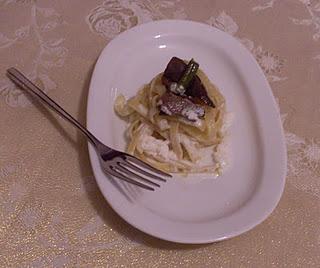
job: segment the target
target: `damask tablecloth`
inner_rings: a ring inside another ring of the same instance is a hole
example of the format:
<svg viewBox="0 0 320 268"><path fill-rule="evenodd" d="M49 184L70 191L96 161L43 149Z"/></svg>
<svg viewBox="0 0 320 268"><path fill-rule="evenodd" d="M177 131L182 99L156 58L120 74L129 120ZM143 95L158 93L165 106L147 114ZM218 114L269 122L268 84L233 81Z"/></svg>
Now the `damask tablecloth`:
<svg viewBox="0 0 320 268"><path fill-rule="evenodd" d="M173 1L163 0L68 0L44 1L22 0L0 0L0 267L231 267L320 267L320 44L320 2L315 0L177 0ZM198 21L220 29L235 37L247 47L255 57L267 76L278 103L284 127L288 153L288 172L285 190L279 205L267 220L249 232L227 241L205 245L184 245L165 242L149 236L131 227L113 212L97 188L89 161L86 140L75 130L37 103L33 103L5 77L6 68L13 66L18 67L79 120L85 123L88 86L95 62L100 52L112 38L126 29L145 22L172 18Z"/></svg>

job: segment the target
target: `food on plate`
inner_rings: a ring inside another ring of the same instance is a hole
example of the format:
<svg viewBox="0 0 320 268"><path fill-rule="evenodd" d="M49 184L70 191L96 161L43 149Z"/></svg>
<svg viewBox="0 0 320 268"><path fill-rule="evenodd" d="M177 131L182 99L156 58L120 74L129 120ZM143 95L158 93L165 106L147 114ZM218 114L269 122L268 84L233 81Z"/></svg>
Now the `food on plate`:
<svg viewBox="0 0 320 268"><path fill-rule="evenodd" d="M229 119L226 115L225 99L200 68L198 63L192 59L188 62L174 56L167 65L164 71L152 79L150 83L145 85L131 98L127 100L122 94L115 99L115 110L117 114L128 121L127 135L128 141L127 152L164 171L175 173L212 173L220 176L226 161L222 156L224 140Z"/></svg>

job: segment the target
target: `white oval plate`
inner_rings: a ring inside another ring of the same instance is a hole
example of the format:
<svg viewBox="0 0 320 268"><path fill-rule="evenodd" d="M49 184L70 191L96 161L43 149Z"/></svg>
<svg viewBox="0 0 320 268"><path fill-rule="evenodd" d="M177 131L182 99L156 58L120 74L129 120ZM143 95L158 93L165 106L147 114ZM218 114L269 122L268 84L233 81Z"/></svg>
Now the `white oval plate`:
<svg viewBox="0 0 320 268"><path fill-rule="evenodd" d="M169 20L149 23L135 27L119 35L108 44L99 57L91 81L88 100L87 120L88 128L102 141L113 148L123 150L125 146L124 135L125 123L115 115L113 108L115 97L122 92L128 97L133 96L142 85L149 82L155 75L163 71L170 58L176 56L185 59L194 58L213 83L217 85L226 99L227 109L234 113L235 118L230 131L231 139L232 165L222 176L216 179L206 175L183 178L174 177L154 192L150 192L130 186L117 180L111 180L103 173L93 147L89 145L89 153L95 177L102 193L114 210L129 223L139 229L158 238L181 243L207 243L221 240L238 235L252 228L264 220L276 206L284 189L286 166L286 150L280 117L269 85L262 71L253 57L237 40L225 33L210 26L194 22Z"/></svg>

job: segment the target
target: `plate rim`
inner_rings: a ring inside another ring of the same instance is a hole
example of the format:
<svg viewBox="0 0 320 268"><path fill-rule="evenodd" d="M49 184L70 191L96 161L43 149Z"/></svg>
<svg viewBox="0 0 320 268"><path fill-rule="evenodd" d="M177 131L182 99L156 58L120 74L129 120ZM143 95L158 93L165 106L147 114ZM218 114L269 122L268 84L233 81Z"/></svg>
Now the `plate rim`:
<svg viewBox="0 0 320 268"><path fill-rule="evenodd" d="M142 231L152 236L169 241L174 242L188 244L199 244L216 242L234 237L250 230L265 220L277 206L283 193L286 179L287 165L287 157L286 146L283 128L280 118L279 109L270 86L261 68L249 50L234 37L212 26L198 22L186 20L160 20L138 25L127 30L121 33L109 42L101 52L95 66L92 74L88 93L87 104L87 112L86 116L87 126L90 131L92 131L91 126L92 119L91 112L91 106L94 93L93 86L95 78L101 65L102 65L104 56L112 46L119 42L127 36L138 31L142 31L150 27L163 27L166 25L167 29L170 29L169 24L172 28L173 24L187 26L199 27L213 33L215 32L228 39L235 44L242 50L244 49L246 56L251 63L250 63L260 75L259 79L264 85L270 100L273 104L272 108L269 109L276 113L275 114L277 118L272 122L278 124L277 128L279 132L277 136L280 147L278 151L280 155L280 161L282 162L281 175L279 175L280 189L278 189L277 196L273 198L272 203L267 210L264 211L264 214L254 221L238 230L219 237L209 237L205 239L188 239L174 238L159 234L148 229L144 228L140 225L130 221L109 199L107 193L103 191L98 172L95 166L97 157L93 146L88 142L89 155L90 161L95 179L101 192L108 203L117 214L129 224Z"/></svg>

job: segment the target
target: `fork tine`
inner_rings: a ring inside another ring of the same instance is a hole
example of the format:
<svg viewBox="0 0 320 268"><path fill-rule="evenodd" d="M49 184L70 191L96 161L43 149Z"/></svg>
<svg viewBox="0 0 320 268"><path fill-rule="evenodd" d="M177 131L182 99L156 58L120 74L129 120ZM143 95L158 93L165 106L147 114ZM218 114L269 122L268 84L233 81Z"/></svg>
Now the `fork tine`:
<svg viewBox="0 0 320 268"><path fill-rule="evenodd" d="M166 179L160 177L156 175L146 171L137 166L133 164L128 161L121 162L123 163L123 164L132 169L140 173L141 173L146 176L162 181L166 182Z"/></svg>
<svg viewBox="0 0 320 268"><path fill-rule="evenodd" d="M147 190L154 191L154 189L153 188L142 183L136 181L130 178L129 178L118 172L113 168L112 169L107 171L109 173L115 177L119 179L123 180L127 182L135 185L145 189Z"/></svg>
<svg viewBox="0 0 320 268"><path fill-rule="evenodd" d="M135 173L130 171L121 165L123 163L118 163L118 166L115 168L118 169L122 172L126 174L126 175L133 176L137 177L139 179L149 183L155 186L160 187L160 185L139 175Z"/></svg>
<svg viewBox="0 0 320 268"><path fill-rule="evenodd" d="M130 155L125 155L125 160L129 159L129 160L138 165L143 166L143 167L152 171L158 174L169 177L172 177L172 175L155 168L148 164L142 161L137 158ZM147 176L150 176L150 174L149 172ZM127 160L126 163L129 163ZM139 170L141 170L140 167ZM161 180L163 180L162 177ZM131 162L130 164L132 165Z"/></svg>

